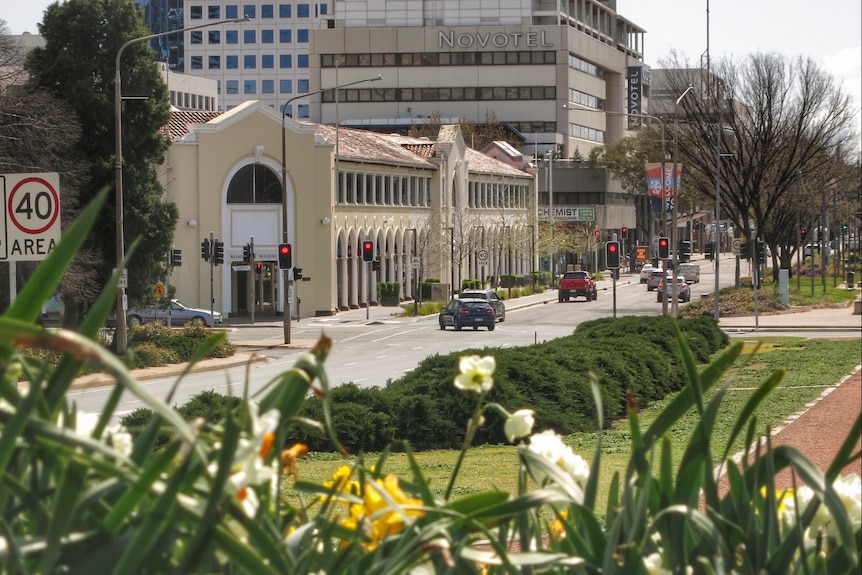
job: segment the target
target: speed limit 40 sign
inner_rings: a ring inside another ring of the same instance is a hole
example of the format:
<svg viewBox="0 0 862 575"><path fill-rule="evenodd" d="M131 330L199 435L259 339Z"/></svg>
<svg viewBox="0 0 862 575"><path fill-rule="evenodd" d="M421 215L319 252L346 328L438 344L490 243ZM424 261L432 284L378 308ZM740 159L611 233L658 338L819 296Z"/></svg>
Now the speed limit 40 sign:
<svg viewBox="0 0 862 575"><path fill-rule="evenodd" d="M0 175L2 185L4 213L3 228L0 232L0 260L13 261L42 261L59 241L61 232L60 212L59 175L55 173L39 173L37 174L10 174Z"/></svg>

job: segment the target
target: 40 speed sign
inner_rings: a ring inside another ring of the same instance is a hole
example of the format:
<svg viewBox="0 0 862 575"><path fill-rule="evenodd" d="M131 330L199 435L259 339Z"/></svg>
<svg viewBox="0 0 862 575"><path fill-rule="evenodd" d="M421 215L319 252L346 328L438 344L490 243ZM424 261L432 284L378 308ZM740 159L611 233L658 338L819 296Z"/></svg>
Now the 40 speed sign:
<svg viewBox="0 0 862 575"><path fill-rule="evenodd" d="M55 173L39 173L37 174L8 174L0 175L5 215L0 236L0 260L11 261L42 261L59 241L61 232L59 185L59 175Z"/></svg>

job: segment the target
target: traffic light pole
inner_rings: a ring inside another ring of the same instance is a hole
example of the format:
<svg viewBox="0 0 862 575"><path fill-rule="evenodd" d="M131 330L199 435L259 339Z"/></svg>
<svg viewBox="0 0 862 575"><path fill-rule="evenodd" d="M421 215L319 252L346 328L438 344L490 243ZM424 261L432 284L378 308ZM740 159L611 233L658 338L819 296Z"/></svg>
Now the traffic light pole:
<svg viewBox="0 0 862 575"><path fill-rule="evenodd" d="M212 231L209 232L209 245L211 250L209 254L210 272L210 304L211 318L214 318L214 269L216 256L215 255L216 250L214 240L214 235Z"/></svg>

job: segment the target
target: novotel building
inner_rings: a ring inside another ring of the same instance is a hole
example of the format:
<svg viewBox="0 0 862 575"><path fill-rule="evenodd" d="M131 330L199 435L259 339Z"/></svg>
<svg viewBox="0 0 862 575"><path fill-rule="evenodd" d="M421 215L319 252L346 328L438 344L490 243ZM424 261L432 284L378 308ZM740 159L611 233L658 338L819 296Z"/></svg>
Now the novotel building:
<svg viewBox="0 0 862 575"><path fill-rule="evenodd" d="M309 97L309 113L316 121L394 130L432 120L485 122L498 120L520 135L525 152L544 154L551 150L561 157L586 156L593 147L617 141L630 127L623 113L638 113L648 93L642 51L645 31L616 13L616 0L400 0L335 1L321 28L311 32L311 91L382 75L379 81L361 83L340 91L337 98L332 92Z"/></svg>

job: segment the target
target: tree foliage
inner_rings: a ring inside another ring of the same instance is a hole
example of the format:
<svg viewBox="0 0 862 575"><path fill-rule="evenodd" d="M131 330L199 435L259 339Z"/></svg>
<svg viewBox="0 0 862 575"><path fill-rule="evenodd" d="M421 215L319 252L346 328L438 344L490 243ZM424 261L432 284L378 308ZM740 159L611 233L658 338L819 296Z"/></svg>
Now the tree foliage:
<svg viewBox="0 0 862 575"><path fill-rule="evenodd" d="M71 0L49 6L38 29L46 42L45 47L33 50L27 60L31 89L41 89L62 100L70 107L81 126L81 133L75 144L85 159L84 169L88 178L81 190L81 201L86 204L101 189L115 186L114 96L116 57L122 45L128 41L150 34L133 0ZM151 49L142 41L128 46L121 55L120 72L123 96L140 98L123 103L123 217L126 246L135 240L141 241L129 265L129 293L133 301L140 298L151 282L163 274L164 257L172 243L174 227L178 218L176 207L165 200L153 167L161 162L168 143L160 131L169 119L169 102L167 89L155 66ZM116 265L116 211L113 205L104 209L88 245L101 253L100 279L105 280Z"/></svg>
<svg viewBox="0 0 862 575"><path fill-rule="evenodd" d="M757 53L740 60L729 59L719 62L708 78L700 70L676 59L666 64L671 102L692 85L694 91L681 100L677 111L679 156L686 168L682 194L695 194L705 204L714 206L718 187L723 218L730 219L738 230L752 230L772 248L775 275L779 268L789 268L796 251L796 221L799 213L803 226L816 224L821 218L821 194L858 186L858 134L854 130L855 114L850 97L821 66L809 58L790 58L770 53ZM818 201L804 201L805 195L816 194Z"/></svg>
<svg viewBox="0 0 862 575"><path fill-rule="evenodd" d="M61 227L64 231L79 214L78 198L83 175L81 168L83 158L76 147L81 131L74 114L67 104L43 90L29 89L24 85L26 78L23 67L24 50L18 41L9 35L4 22L0 20L0 132L0 173L38 173L57 172L60 177ZM87 303L99 293L100 285L94 272L99 259L97 251L91 249L80 251L62 278L58 290L66 305L67 317L74 322L75 310L85 309ZM17 262L18 287L23 285L38 262ZM4 281L0 290L3 294L3 301L8 300L8 281Z"/></svg>

